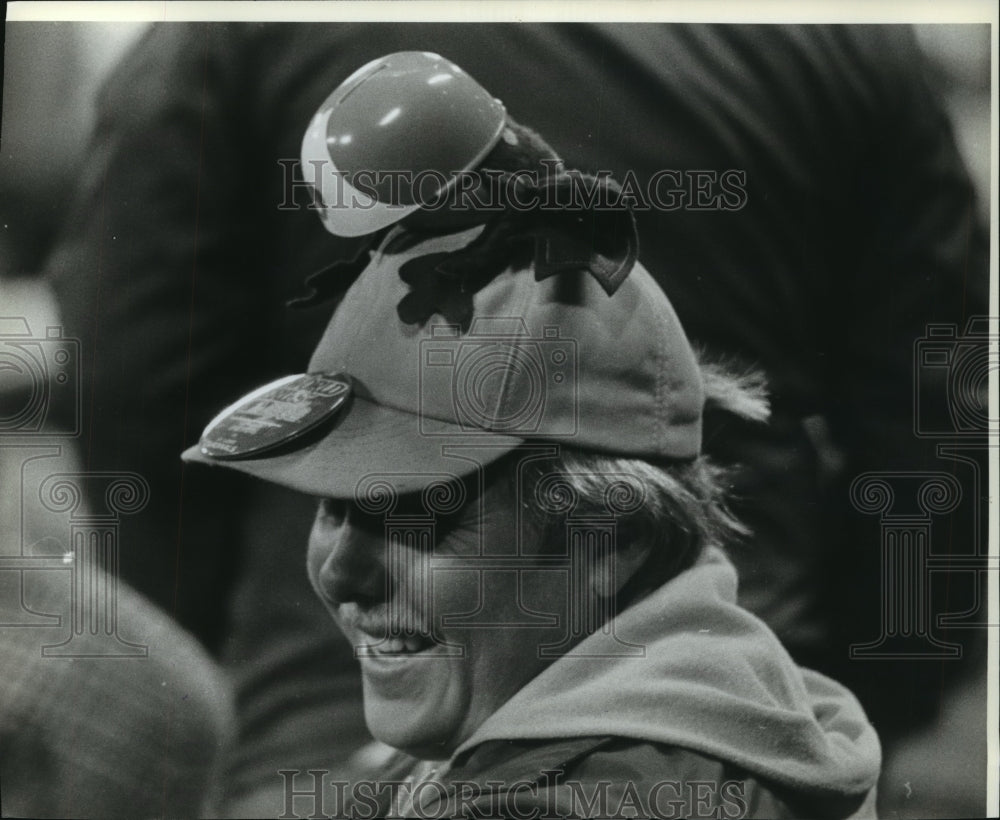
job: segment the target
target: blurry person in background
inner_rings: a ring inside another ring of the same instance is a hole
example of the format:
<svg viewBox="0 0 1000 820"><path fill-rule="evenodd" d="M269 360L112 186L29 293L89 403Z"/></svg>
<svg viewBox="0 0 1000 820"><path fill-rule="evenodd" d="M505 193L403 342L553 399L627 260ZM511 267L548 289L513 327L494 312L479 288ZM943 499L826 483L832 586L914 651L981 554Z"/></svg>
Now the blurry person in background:
<svg viewBox="0 0 1000 820"><path fill-rule="evenodd" d="M119 580L117 591L117 615L130 639L147 648L147 657L108 657L106 637L86 630L76 636L73 657L55 657L42 652L43 643L64 639L65 626L50 630L0 624L0 814L5 817L64 818L218 817L222 792L222 768L235 734L230 683L200 645L163 612ZM34 570L25 584L27 599L38 612L65 613L69 592L66 572Z"/></svg>
<svg viewBox="0 0 1000 820"><path fill-rule="evenodd" d="M58 308L38 274L57 228L66 216L68 182L76 176L91 123L96 85L143 26L57 23L6 23L4 34L3 128L0 161L0 717L0 817L186 817L214 815L219 809L222 767L234 737L232 687L202 646L166 613L113 574L89 563L87 576L75 575L75 561L95 544L67 538L68 518L45 507L34 467L51 477L82 477L76 442L79 384L74 377L79 358L74 340L63 336ZM76 501L74 524L86 519L106 536L110 522L85 503L66 482L58 493ZM128 637L130 653L126 658L108 653L108 626ZM95 590L114 590L107 609L94 613Z"/></svg>
<svg viewBox="0 0 1000 820"><path fill-rule="evenodd" d="M211 646L233 672L240 695L242 743L230 769L231 811L280 812L285 787L276 770L342 766L364 734L349 647L327 633L300 569L275 544L294 550L310 529L312 505L290 493L236 477L200 474L176 464L175 453L232 397L307 360L328 319L328 309L284 310L308 273L357 256L361 242L318 231L310 192L296 172L301 136L318 104L351 68L392 51L418 49L448 54L502 100L513 117L533 123L571 165L635 182L636 196L652 191L659 199L635 207L644 264L665 288L693 343L758 365L769 377L773 413L769 425L753 425L724 410L707 411L704 449L722 464L736 463L733 509L754 532L753 548L733 547L743 604L769 623L798 661L850 680L879 730L890 738L935 715L943 682L968 665L948 660L847 662L847 645L869 640L880 609L878 536L848 501L849 480L868 469L942 469L932 442L913 438L913 346L929 322L957 324L986 309L986 254L973 191L944 114L927 85L917 44L907 27L566 25L155 25L101 89L95 133L61 235L45 271L60 297L68 329L85 348L82 458L89 469L131 469L147 477L153 489L149 508L122 526L122 573ZM965 508L953 514L957 535L970 528Z"/></svg>
<svg viewBox="0 0 1000 820"><path fill-rule="evenodd" d="M141 34L145 24L94 24L6 22L3 47L5 60L2 138L3 151L0 160L0 288L18 280L35 279L65 215L67 180L74 180L94 119L93 101L98 87L124 52ZM52 122L54 101L58 106L58 128Z"/></svg>

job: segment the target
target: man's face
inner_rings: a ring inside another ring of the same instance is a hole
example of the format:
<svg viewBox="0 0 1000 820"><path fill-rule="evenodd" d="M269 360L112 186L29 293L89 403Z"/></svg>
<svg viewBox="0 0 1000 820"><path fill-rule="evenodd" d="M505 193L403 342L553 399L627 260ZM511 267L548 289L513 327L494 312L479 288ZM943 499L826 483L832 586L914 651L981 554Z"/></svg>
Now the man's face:
<svg viewBox="0 0 1000 820"><path fill-rule="evenodd" d="M480 492L470 492L468 501L453 515L428 517L419 497L403 496L389 514L367 514L354 502L322 500L309 540L308 569L312 584L359 655L362 669L366 719L375 738L423 758L445 757L499 707L550 662L538 652L542 645L556 645L566 638L567 574L532 567L544 548L534 528L518 525L514 492L502 478ZM476 565L490 558L490 570Z"/></svg>

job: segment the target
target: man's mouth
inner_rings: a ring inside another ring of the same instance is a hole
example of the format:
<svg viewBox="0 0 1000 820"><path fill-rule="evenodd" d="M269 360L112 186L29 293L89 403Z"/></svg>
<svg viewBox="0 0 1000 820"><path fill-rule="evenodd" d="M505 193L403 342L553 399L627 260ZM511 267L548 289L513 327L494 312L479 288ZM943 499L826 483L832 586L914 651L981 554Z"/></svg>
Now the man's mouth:
<svg viewBox="0 0 1000 820"><path fill-rule="evenodd" d="M359 640L356 647L358 656L387 656L410 655L418 654L432 648L437 645L430 635L419 633L394 634L375 636L362 631L359 636Z"/></svg>
<svg viewBox="0 0 1000 820"><path fill-rule="evenodd" d="M403 615L399 622L384 610L363 611L351 603L341 607L338 613L342 628L354 638L356 657L410 656L419 654L440 645L434 639L429 628L425 628L414 615Z"/></svg>

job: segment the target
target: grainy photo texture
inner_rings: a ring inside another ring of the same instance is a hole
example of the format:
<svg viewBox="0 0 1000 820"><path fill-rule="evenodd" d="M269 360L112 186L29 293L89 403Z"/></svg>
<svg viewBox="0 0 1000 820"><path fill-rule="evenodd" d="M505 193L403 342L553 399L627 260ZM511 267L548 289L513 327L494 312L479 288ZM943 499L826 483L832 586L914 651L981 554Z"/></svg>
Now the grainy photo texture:
<svg viewBox="0 0 1000 820"><path fill-rule="evenodd" d="M996 726L987 725L987 678L997 623L989 479L997 457L997 321L990 304L990 24L391 22L49 22L11 19L5 22L0 240L0 817L985 818L995 809Z"/></svg>

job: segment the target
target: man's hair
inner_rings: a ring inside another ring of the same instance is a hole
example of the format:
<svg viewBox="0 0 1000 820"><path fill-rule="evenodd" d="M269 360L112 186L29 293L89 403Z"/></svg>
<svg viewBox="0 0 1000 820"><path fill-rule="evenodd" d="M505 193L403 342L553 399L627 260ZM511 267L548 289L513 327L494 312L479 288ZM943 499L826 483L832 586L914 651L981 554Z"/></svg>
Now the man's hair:
<svg viewBox="0 0 1000 820"><path fill-rule="evenodd" d="M529 520L554 551L565 548L568 520L614 518L617 545L649 545L649 559L619 597L626 604L637 585L658 587L693 564L707 545L725 546L750 533L727 507L730 471L703 454L691 460L656 462L560 446L556 455L540 459L527 450L514 453L518 499ZM754 371L734 372L728 364L705 362L702 354L701 368L706 391L706 410L727 412L743 419L764 422L770 414L762 375Z"/></svg>

